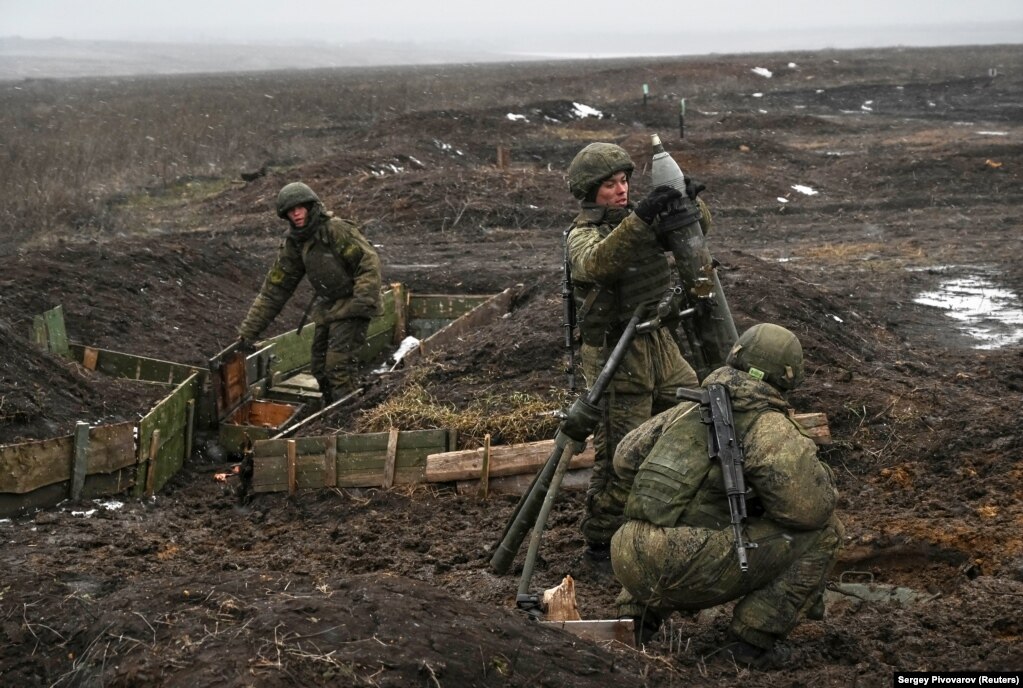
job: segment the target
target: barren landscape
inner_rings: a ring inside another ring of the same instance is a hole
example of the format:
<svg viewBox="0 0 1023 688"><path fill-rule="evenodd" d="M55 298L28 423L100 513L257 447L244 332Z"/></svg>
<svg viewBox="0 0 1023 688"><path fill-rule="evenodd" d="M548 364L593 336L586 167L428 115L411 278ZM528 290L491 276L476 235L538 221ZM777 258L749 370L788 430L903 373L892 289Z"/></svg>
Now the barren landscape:
<svg viewBox="0 0 1023 688"><path fill-rule="evenodd" d="M156 497L62 505L0 522L0 683L15 686L725 686L889 686L895 671L1023 671L1023 413L1023 226L1023 53L1017 45L371 69L0 83L0 236L4 270L0 280L0 444L69 434L75 423L135 419L159 397L142 385L103 378L34 348L27 340L33 316L61 304L73 341L199 366L231 342L282 237L273 202L285 182L305 180L335 213L358 219L383 258L384 278L421 293L489 294L523 285L510 315L413 365L383 376L366 369L367 393L308 431L360 432L429 425L429 417L380 414L410 398L432 407L499 415L537 397L556 409L567 400L561 300L561 234L575 213L564 175L573 154L593 140L625 145L637 163L633 195L649 190L650 135L657 132L686 172L706 184L715 225L708 239L737 326L773 321L795 331L803 343L809 376L791 398L797 410L827 413L833 441L820 454L836 470L847 539L831 582L871 582L891 600L831 594L825 620L802 622L785 643L789 661L759 672L736 666L714 653L725 638L728 607L673 619L644 649L587 641L527 619L513 604L522 559L506 577L489 570L491 551L515 505L515 497L462 495L447 486L323 490L238 500L234 484L213 480L235 462L204 444ZM583 558L580 493L564 491L551 514L533 584L539 591L573 575L584 619L612 618L617 585ZM294 328L308 299L304 284L268 335ZM544 414L524 434L494 441L549 440L556 425ZM684 137L680 137L679 99L686 98ZM462 446L476 446L481 437L460 432ZM498 147L508 150L510 165L496 165Z"/></svg>

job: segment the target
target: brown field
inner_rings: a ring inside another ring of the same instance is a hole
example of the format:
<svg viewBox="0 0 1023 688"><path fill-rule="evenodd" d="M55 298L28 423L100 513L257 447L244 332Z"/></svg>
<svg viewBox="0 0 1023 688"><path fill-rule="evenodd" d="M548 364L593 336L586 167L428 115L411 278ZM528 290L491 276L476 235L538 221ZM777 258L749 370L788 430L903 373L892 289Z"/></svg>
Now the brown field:
<svg viewBox="0 0 1023 688"><path fill-rule="evenodd" d="M282 229L271 207L284 182L306 180L337 214L358 218L383 258L385 277L421 293L489 293L524 285L511 316L406 370L373 378L368 394L308 431L369 431L405 419L411 429L454 415L507 418L524 408L538 414L518 439L549 439L555 426L530 404L556 408L566 401L561 319L561 231L574 215L563 172L579 147L595 139L619 141L637 160L636 192L646 193L650 134L659 133L685 170L705 183L716 226L708 238L736 324L773 321L798 332L807 355L808 381L791 399L798 410L826 412L834 441L821 452L839 476L848 539L833 580L873 581L919 592L910 602L833 598L824 621L803 621L788 639L789 664L758 673L707 660L724 639L728 608L673 621L644 651L590 642L532 623L513 607L518 572L498 577L489 570L490 552L515 504L513 498L476 499L448 489L337 490L257 497L245 506L211 475L229 467L223 455L201 449L155 499L129 500L121 509L69 504L0 523L0 683L15 686L647 686L888 686L895 670L1023 670L1023 481L1021 436L1023 247L1023 52L1017 47L903 49L606 61L12 82L0 84L0 255L0 338L6 352L0 376L0 443L67 434L77 420L134 419L154 401L144 389L87 375L25 342L32 316L62 304L71 338L91 345L198 365L229 344L270 263ZM564 492L552 512L533 584L539 591L573 574L584 618L613 616L614 581L583 563L579 493ZM968 302L952 300L948 311L918 302L920 295L978 283L988 286L985 307L1004 306L1004 320L972 323L1001 339L985 346L963 319ZM294 327L307 300L304 285L268 335ZM598 109L604 117L574 117L573 102ZM678 98L686 98L686 137L679 139ZM488 429L467 422L466 447ZM510 150L510 167L494 165L498 146Z"/></svg>

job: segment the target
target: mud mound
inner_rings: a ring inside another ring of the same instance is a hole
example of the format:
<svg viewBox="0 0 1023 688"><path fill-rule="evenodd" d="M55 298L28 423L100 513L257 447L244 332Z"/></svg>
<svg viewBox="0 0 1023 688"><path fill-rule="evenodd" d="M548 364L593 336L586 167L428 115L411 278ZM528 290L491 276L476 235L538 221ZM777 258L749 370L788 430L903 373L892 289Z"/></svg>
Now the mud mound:
<svg viewBox="0 0 1023 688"><path fill-rule="evenodd" d="M14 332L7 322L0 320L0 350L4 351L0 366L0 444L47 439L72 434L77 422L84 421L94 425L108 424L141 418L162 397L161 390L150 385L113 379L89 371L59 356L41 350Z"/></svg>

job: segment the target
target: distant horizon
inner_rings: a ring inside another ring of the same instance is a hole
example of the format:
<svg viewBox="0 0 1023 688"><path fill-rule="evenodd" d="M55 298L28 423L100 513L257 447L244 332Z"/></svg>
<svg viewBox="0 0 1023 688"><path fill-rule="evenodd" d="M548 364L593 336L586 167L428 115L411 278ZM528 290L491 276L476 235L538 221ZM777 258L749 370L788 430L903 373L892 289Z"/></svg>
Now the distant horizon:
<svg viewBox="0 0 1023 688"><path fill-rule="evenodd" d="M316 37L303 45L316 45L316 50L296 51L292 42L244 41L164 41L52 38L29 38L13 35L0 37L0 80L8 81L26 78L64 78L262 71L288 69L348 68L560 60L640 59L844 50L893 49L1011 45L1023 44L1023 20L1016 22L987 22L877 26L866 29L802 29L783 32L738 30L726 32L694 34L664 31L642 34L587 35L585 41L562 40L555 48L540 34L519 37L516 42L498 46L463 40L423 41L372 38L330 42Z"/></svg>

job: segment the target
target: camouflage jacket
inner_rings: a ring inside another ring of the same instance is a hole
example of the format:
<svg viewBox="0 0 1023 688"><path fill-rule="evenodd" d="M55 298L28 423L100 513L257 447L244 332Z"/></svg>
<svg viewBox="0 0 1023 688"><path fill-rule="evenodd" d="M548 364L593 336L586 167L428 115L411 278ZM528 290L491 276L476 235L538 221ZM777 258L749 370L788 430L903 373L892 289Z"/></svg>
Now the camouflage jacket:
<svg viewBox="0 0 1023 688"><path fill-rule="evenodd" d="M749 512L795 530L814 530L824 526L834 511L837 497L832 469L817 459L816 446L787 414L788 406L773 387L726 366L711 373L702 384L723 383L731 394L738 436L743 440L745 451L744 476L750 491L747 498ZM708 459L707 432L696 404L686 402L645 422L626 436L619 445L614 460L615 470L631 487L625 511L627 518L647 521L663 527L687 526L722 529L731 522L720 467Z"/></svg>
<svg viewBox="0 0 1023 688"><path fill-rule="evenodd" d="M239 330L239 336L250 341L256 339L283 308L303 277L307 276L316 296L316 302L311 312L312 321L319 325L347 318L370 318L382 312L381 288L382 284L380 260L375 250L362 234L356 224L348 220L332 217L326 213L318 213L305 241L296 239L294 231L283 241L274 264L269 271Z"/></svg>
<svg viewBox="0 0 1023 688"><path fill-rule="evenodd" d="M671 285L672 275L669 262L653 231L629 209L610 208L583 202L582 210L575 219L567 239L578 325L584 344L599 347L616 341L623 325L639 305L656 303Z"/></svg>

